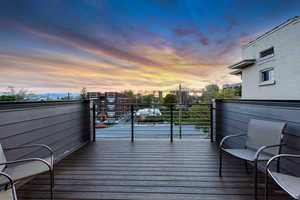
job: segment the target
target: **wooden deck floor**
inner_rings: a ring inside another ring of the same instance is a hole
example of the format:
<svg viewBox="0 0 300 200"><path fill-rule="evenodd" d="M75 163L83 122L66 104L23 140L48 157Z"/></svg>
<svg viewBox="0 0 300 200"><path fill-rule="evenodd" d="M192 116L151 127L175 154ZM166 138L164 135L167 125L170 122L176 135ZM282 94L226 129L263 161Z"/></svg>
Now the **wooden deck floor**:
<svg viewBox="0 0 300 200"><path fill-rule="evenodd" d="M243 163L236 159L228 156L224 165L224 174L223 178L218 178L218 159L215 144L211 144L208 140L192 140L175 141L172 145L168 141L156 140L140 141L138 140L133 144L125 140L102 140L84 147L59 163L56 168L56 172L55 199L70 199L75 200L80 199L93 200L91 199L148 200L228 200L248 200L253 199L252 181L251 176L246 174ZM41 175L18 190L19 199L47 199L49 196L49 182L48 175ZM273 192L276 196L272 199L288 199L284 193L275 188ZM259 193L263 196L263 185L260 185ZM259 199L263 199L261 195Z"/></svg>

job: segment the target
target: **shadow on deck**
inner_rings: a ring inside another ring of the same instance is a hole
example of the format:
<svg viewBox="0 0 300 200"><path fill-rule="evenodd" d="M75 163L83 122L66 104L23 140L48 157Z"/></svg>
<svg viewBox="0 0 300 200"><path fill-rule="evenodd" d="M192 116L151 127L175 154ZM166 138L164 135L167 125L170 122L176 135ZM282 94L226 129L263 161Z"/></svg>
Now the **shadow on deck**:
<svg viewBox="0 0 300 200"><path fill-rule="evenodd" d="M218 177L218 158L215 144L210 143L208 140L190 140L176 141L171 145L169 141L155 140L138 140L133 144L126 140L100 140L82 148L59 163L56 167L55 199L70 199L74 200L79 199L117 199L121 200L125 199L156 200L169 200L173 199L188 200L196 199L207 200L248 200L253 199L252 179L251 175L246 174L243 162L234 158L229 156L224 159L224 171L222 179ZM37 177L18 190L19 199L45 199L49 198L49 183L48 174ZM272 192L275 196L270 199L289 199L285 194L275 187ZM264 185L260 184L259 191L260 199L263 199ZM262 176L259 183L263 183Z"/></svg>

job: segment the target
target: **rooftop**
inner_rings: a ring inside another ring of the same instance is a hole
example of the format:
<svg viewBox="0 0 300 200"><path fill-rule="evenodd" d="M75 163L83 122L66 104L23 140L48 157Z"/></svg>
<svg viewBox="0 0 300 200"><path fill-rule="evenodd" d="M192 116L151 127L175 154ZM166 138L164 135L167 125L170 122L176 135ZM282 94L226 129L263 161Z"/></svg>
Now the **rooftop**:
<svg viewBox="0 0 300 200"><path fill-rule="evenodd" d="M261 39L278 30L279 30L284 27L290 24L300 20L300 17L299 16L295 16L291 18L280 24L268 31L261 35L257 37L253 40L247 43L245 46L250 46L256 41Z"/></svg>
<svg viewBox="0 0 300 200"><path fill-rule="evenodd" d="M70 199L74 200L78 199L95 200L103 199L107 200L111 199L126 200L138 199L157 200L193 200L197 199L206 200L253 200L253 195L252 182L252 177L245 173L244 165L239 164L241 161L228 156L224 164L224 175L221 179L218 175L218 155L215 145L208 140L189 140L177 141L172 144L166 140L141 140L137 141L133 144L126 140L115 139L117 140L99 140L95 143L87 145L62 161L57 165L56 170L55 198L62 200ZM48 180L48 175L41 175L20 189L18 194L21 199L45 199L49 197ZM282 200L288 199L286 195L275 190L276 197ZM260 199L263 199L263 186L259 190ZM262 176L259 182L263 182Z"/></svg>
<svg viewBox="0 0 300 200"><path fill-rule="evenodd" d="M250 119L262 119L272 121L283 121L287 123L283 138L286 144L282 149L281 153L299 154L300 134L300 122L298 118L300 110L300 101L293 101L216 99L214 104L195 104L189 115L196 116L196 124L207 137L203 137L202 133L193 134L191 121L181 120L188 124L187 128L182 127L182 137L180 137L178 126L178 109L173 105L169 105L170 122L156 125L152 122L146 126L134 118L134 109L124 116L125 120L120 120L120 124L114 126L110 133L112 137L103 137L94 127L95 120L91 121L95 115L91 111L94 107L89 100L80 101L50 102L0 103L0 136L1 144L4 148L38 143L48 145L52 148L56 159L54 197L61 200L117 200L130 200L134 199L147 200L192 200L196 199L207 200L253 200L253 176L245 170L245 163L231 156L224 154L223 176L219 177L218 173L219 161L218 145L225 136L232 134L246 134ZM29 199L49 199L49 173L39 175L17 187L18 198L22 200ZM33 149L29 151L21 150L5 153L8 160L14 160L31 157L44 158L47 152L43 152L39 149ZM295 175L299 174L299 162L282 159L280 163L280 170ZM287 200L289 196L273 184L271 195L274 199ZM259 200L263 200L264 188L264 177L260 174L258 189ZM235 147L243 145L244 140L240 138L227 143L227 147ZM110 129L100 129L106 133ZM136 103L132 108L139 109Z"/></svg>

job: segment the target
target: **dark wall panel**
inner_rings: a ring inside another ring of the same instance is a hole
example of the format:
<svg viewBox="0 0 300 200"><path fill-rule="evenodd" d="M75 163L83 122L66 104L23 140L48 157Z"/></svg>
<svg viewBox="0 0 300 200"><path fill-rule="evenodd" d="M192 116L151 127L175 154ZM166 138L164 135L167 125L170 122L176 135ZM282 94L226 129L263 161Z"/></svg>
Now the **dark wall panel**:
<svg viewBox="0 0 300 200"><path fill-rule="evenodd" d="M287 145L282 148L282 153L300 154L300 101L281 101L245 100L216 100L215 104L216 110L216 122L215 126L220 129L216 131L218 143L224 136L234 134L246 134L248 123L251 119L259 119L275 121L283 121L287 122L287 126L284 131L284 136L283 140ZM287 159L282 162L282 167L289 172L300 175L300 160L295 160ZM237 138L227 143L227 146L232 147L242 147L245 142L245 138Z"/></svg>
<svg viewBox="0 0 300 200"><path fill-rule="evenodd" d="M44 102L22 103L0 103L0 142L4 148L22 145L35 144L45 144L54 149L56 160L58 160L68 153L75 150L90 139L90 130L89 101L70 101L68 102ZM26 150L19 150L6 152L7 160L11 160L35 156L36 157L44 157L47 152L40 149L28 149Z"/></svg>

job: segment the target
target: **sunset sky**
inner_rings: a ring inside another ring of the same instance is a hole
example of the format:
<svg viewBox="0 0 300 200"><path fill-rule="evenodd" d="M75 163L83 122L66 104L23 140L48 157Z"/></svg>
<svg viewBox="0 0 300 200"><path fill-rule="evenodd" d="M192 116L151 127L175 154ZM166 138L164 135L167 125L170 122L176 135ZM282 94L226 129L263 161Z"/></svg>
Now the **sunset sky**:
<svg viewBox="0 0 300 200"><path fill-rule="evenodd" d="M294 16L300 14L300 0L294 0L199 0L29 0L1 0L0 13L0 91L4 91L9 85L18 88L25 88L36 93L61 92L79 92L82 87L86 87L90 91L120 91L126 89L140 90L145 89L152 90L175 88L180 82L186 87L201 88L210 83L222 84L240 82L239 78L228 74L227 66L240 60L241 45L273 27Z"/></svg>

